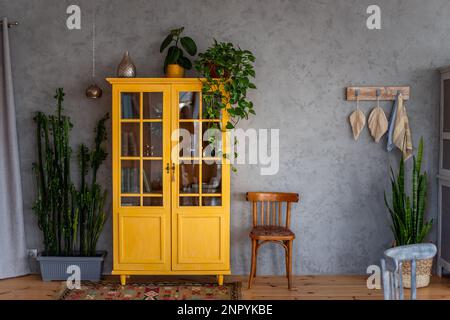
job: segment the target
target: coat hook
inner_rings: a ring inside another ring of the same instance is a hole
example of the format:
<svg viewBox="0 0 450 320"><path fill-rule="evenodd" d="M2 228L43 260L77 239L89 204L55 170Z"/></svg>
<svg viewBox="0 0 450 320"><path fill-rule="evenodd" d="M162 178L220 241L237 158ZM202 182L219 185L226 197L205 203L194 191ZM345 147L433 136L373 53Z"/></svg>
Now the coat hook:
<svg viewBox="0 0 450 320"><path fill-rule="evenodd" d="M360 90L359 89L355 89L355 96L358 97L360 92Z"/></svg>
<svg viewBox="0 0 450 320"><path fill-rule="evenodd" d="M380 97L381 93L381 90L380 89L376 89L376 96L379 97Z"/></svg>

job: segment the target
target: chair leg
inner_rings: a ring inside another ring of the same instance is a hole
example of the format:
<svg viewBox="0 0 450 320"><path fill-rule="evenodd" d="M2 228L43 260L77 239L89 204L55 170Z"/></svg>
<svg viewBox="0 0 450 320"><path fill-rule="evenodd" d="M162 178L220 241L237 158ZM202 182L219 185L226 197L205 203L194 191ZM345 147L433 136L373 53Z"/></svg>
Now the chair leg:
<svg viewBox="0 0 450 320"><path fill-rule="evenodd" d="M292 287L292 252L293 242L292 240L288 242L288 289L291 289Z"/></svg>
<svg viewBox="0 0 450 320"><path fill-rule="evenodd" d="M249 276L248 285L248 289L251 289L252 281L256 273L256 263L257 245L257 241L254 239L252 239L252 253L251 264L251 268Z"/></svg>
<svg viewBox="0 0 450 320"><path fill-rule="evenodd" d="M288 278L288 267L289 263L288 256L289 252L288 254L288 246L289 242L287 241L285 241L283 242L286 247L284 248L285 250L285 264L286 274L286 278Z"/></svg>

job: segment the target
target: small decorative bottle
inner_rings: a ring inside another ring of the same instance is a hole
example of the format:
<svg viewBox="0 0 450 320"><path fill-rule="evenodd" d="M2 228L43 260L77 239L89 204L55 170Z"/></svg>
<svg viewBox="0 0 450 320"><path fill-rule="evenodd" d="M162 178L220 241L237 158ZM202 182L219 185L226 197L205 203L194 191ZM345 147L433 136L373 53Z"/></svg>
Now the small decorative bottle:
<svg viewBox="0 0 450 320"><path fill-rule="evenodd" d="M126 51L121 62L120 63L117 70L117 76L123 78L132 78L136 77L136 67L132 61L129 55L129 51Z"/></svg>

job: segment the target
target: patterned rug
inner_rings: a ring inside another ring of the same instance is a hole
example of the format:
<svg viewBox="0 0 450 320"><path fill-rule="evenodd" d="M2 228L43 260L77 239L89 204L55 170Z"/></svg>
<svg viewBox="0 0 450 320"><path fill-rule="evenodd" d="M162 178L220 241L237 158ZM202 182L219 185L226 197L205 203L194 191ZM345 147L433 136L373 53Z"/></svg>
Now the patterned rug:
<svg viewBox="0 0 450 320"><path fill-rule="evenodd" d="M241 300L241 282L225 283L222 287L216 284L206 283L169 283L165 282L145 283L132 283L122 286L118 283L102 281L98 282L82 282L81 289L77 289L71 290L66 288L60 296L60 300Z"/></svg>

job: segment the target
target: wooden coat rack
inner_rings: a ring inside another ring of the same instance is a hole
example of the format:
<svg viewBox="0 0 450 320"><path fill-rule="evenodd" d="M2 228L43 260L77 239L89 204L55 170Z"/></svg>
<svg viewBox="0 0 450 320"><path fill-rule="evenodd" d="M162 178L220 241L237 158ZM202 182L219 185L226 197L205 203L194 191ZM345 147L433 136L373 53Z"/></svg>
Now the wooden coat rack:
<svg viewBox="0 0 450 320"><path fill-rule="evenodd" d="M353 87L347 87L346 97L347 95L347 101L357 101L357 93L358 95L358 101L376 101L378 97L379 101L390 101L394 100L399 92L401 93L404 100L408 100L410 96L410 86L386 87L374 87L376 86L369 87L351 86Z"/></svg>

